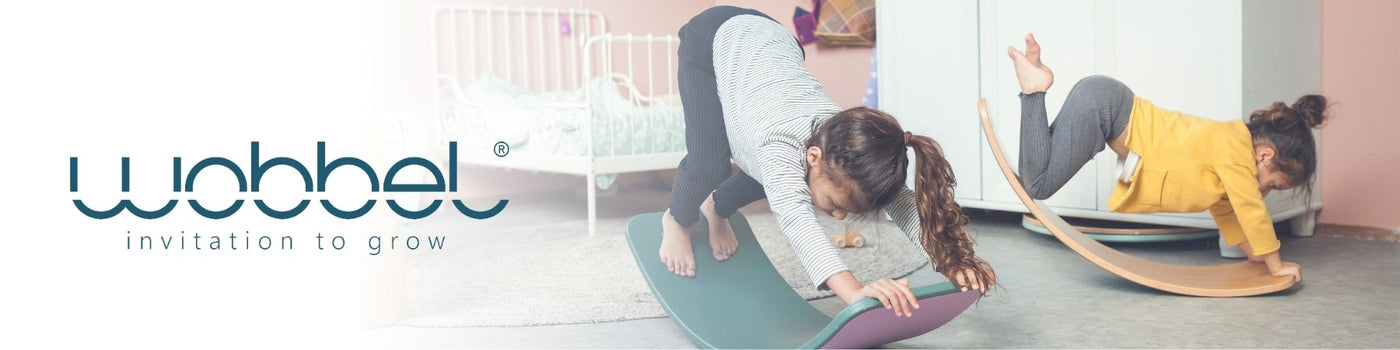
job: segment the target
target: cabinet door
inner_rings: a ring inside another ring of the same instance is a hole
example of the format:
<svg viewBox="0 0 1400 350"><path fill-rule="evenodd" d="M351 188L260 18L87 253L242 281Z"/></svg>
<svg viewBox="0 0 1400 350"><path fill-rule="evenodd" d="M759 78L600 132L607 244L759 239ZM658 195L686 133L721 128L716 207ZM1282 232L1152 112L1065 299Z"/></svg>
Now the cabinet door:
<svg viewBox="0 0 1400 350"><path fill-rule="evenodd" d="M1098 57L1095 45L1095 10L1093 0L1047 1L1017 0L998 1L983 1L979 3L982 95L987 98L997 133L1013 167L1017 166L1019 156L1020 114L1019 87L1011 61L1007 54L1007 48L1012 45L1024 51L1024 36L1033 32L1044 49L1042 60L1054 70L1056 81L1045 97L1049 121L1053 122L1070 88L1081 78L1098 73L1095 67ZM1095 209L1099 182L1096 171L1097 164L1092 161L1084 165L1075 177L1045 203L1057 207ZM1004 179L990 152L983 152L981 168L985 184L983 194L986 201L1020 203Z"/></svg>
<svg viewBox="0 0 1400 350"><path fill-rule="evenodd" d="M1240 10L1238 1L1195 0L1173 1L1098 1L1098 11L1101 17L1099 23L1105 27L1099 37L1100 48L1104 55L1099 68L1102 74L1111 75L1128 85L1137 96L1150 100L1159 107L1202 117L1220 120L1239 120L1240 82ZM1108 210L1108 199L1114 185L1111 179L1098 183L1098 209ZM1100 177L1112 179L1116 159L1111 153L1096 160L1101 165Z"/></svg>
<svg viewBox="0 0 1400 350"><path fill-rule="evenodd" d="M981 199L980 157L982 150L976 104L978 95L977 14L977 0L937 1L904 1L882 0L877 5L878 56L880 107L895 116L906 129L918 134L929 136L939 142L958 180L956 195L959 199ZM913 187L912 169L908 184Z"/></svg>
<svg viewBox="0 0 1400 350"><path fill-rule="evenodd" d="M1313 0L1245 0L1242 5L1243 37L1243 90L1239 115L1245 117L1253 110L1267 108L1274 100L1291 104L1301 95L1321 92L1321 3ZM1320 207L1319 185L1308 199L1299 190L1275 191L1266 198L1268 209L1277 218L1281 215L1290 216L1308 205ZM1317 145L1322 146L1321 133L1315 130L1313 134Z"/></svg>

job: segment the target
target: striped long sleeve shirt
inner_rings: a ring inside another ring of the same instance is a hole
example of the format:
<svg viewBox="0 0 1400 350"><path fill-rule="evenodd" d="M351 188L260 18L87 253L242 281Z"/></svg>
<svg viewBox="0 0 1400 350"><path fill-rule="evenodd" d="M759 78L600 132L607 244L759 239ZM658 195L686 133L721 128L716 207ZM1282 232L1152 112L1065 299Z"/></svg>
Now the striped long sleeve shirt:
<svg viewBox="0 0 1400 350"><path fill-rule="evenodd" d="M816 220L810 188L806 181L807 165L805 155L806 144L816 126L841 110L825 93L821 85L806 68L802 50L785 28L770 19L751 15L741 15L728 20L719 28L713 43L715 74L733 160L744 171L762 184L778 223L815 286L826 290L826 281L835 274L849 270ZM919 224L913 191L905 187L885 209L913 243L918 241Z"/></svg>

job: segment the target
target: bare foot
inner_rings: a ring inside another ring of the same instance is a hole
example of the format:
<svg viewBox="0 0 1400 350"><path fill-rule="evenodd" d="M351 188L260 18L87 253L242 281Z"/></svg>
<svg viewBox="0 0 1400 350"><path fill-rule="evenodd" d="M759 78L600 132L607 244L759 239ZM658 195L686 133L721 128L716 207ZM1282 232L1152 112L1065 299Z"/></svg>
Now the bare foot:
<svg viewBox="0 0 1400 350"><path fill-rule="evenodd" d="M684 277L695 277L695 259L691 244L689 232L676 221L668 209L662 217L663 236L659 251L661 262L666 265L670 271Z"/></svg>
<svg viewBox="0 0 1400 350"><path fill-rule="evenodd" d="M1038 92L1045 92L1053 83L1053 72L1041 62L1041 48L1029 32L1025 38L1027 51L1023 53L1012 46L1008 48L1008 54L1012 59L1019 84L1023 94L1030 94Z"/></svg>
<svg viewBox="0 0 1400 350"><path fill-rule="evenodd" d="M709 241L714 258L718 261L724 261L731 257L737 249L738 243L728 219L719 217L715 210L714 198L712 193L701 206L701 211L707 219L709 230Z"/></svg>

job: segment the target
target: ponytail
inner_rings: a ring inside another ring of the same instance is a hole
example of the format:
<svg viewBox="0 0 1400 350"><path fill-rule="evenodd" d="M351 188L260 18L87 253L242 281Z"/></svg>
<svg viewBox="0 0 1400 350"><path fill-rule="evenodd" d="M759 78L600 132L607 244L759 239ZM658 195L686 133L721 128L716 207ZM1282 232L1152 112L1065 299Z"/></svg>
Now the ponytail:
<svg viewBox="0 0 1400 350"><path fill-rule="evenodd" d="M1326 119L1325 111L1327 104L1327 99L1320 95L1304 95L1296 100L1291 107L1280 101L1272 103L1269 109L1263 109L1252 112L1249 119L1250 125L1266 125L1278 131L1295 131L1301 126L1306 126L1303 130L1319 127Z"/></svg>
<svg viewBox="0 0 1400 350"><path fill-rule="evenodd" d="M937 142L924 135L907 136L907 145L913 149L915 156L915 193L921 229L919 236L920 244L938 270L945 273L970 269L975 277L989 288L995 284L993 270L987 262L975 256L973 247L974 241L965 230L969 221L954 198L955 177L951 167Z"/></svg>

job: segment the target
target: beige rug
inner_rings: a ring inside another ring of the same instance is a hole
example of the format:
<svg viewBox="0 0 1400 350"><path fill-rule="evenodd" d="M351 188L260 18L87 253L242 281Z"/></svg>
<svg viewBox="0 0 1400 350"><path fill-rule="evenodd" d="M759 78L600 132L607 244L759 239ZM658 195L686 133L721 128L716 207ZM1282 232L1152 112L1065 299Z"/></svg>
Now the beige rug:
<svg viewBox="0 0 1400 350"><path fill-rule="evenodd" d="M587 238L585 222L566 222L485 232L448 232L448 249L430 254L414 253L406 256L407 308L399 325L429 327L525 326L605 322L666 316L644 281L623 235L625 219L600 220L598 236ZM860 281L867 282L878 278L905 276L927 263L927 257L891 223L868 221L845 222L823 217L822 223L832 235L850 228L860 230L870 242L866 247L840 249L842 256ZM749 215L749 220L763 249L790 285L807 299L831 296L831 292L819 292L812 286L771 214Z"/></svg>

